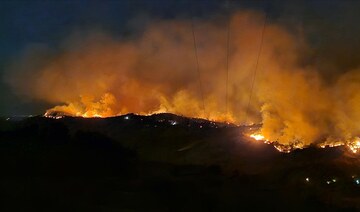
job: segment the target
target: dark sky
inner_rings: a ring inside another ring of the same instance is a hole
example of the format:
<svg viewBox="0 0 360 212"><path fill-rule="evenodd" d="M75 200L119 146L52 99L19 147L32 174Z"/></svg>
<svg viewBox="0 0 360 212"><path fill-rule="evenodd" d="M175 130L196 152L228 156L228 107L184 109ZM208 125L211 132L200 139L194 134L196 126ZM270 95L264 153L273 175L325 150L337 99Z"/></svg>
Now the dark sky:
<svg viewBox="0 0 360 212"><path fill-rule="evenodd" d="M196 18L208 19L220 15L226 14L225 0L129 0L107 1L82 0L66 1L57 0L51 1L2 1L0 3L0 73L1 77L23 52L27 48L32 45L44 45L52 49L56 50L61 41L75 31L102 30L114 36L124 37L132 35L145 26L148 18L174 19L191 17L192 12ZM330 72L346 70L357 67L360 60L359 52L360 44L360 1L343 0L281 1L267 1L263 0L241 1L229 0L230 10L233 11L242 9L267 10L270 21L280 23L290 28L297 26L303 27L307 39L314 49L313 57L314 63ZM50 106L40 102L25 101L16 96L2 79L0 85L0 115L15 115L41 113ZM327 61L333 61L330 65ZM320 64L327 64L326 67Z"/></svg>

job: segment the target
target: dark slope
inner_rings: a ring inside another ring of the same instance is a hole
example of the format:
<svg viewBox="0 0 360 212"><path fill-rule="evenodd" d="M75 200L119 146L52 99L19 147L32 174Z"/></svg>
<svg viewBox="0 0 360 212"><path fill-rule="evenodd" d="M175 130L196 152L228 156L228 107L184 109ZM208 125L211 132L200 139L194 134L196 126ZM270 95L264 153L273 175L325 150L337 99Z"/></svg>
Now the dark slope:
<svg viewBox="0 0 360 212"><path fill-rule="evenodd" d="M349 153L343 148L333 148L323 149L311 148L295 151L289 154L277 152L272 146L253 141L242 134L249 129L224 123L219 123L167 114L158 114L150 116L129 115L103 119L97 118L88 119L72 117L65 117L61 119L52 119L39 116L25 119L1 119L0 124L0 163L2 171L0 187L4 211L13 210L82 211L209 211L265 210L293 211L316 210L352 210L359 209L360 189L355 183L360 175L359 157Z"/></svg>

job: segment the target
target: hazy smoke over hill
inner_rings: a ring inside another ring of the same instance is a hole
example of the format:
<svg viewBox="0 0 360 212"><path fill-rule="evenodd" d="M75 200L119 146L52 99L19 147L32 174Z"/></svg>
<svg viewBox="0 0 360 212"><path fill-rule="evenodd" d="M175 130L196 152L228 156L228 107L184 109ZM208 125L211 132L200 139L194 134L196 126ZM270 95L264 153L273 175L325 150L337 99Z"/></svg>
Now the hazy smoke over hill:
<svg viewBox="0 0 360 212"><path fill-rule="evenodd" d="M5 77L16 92L26 98L34 98L58 105L53 110L62 111L73 115L86 116L110 116L131 112L145 114L160 111L218 120L228 120L239 124L248 123L263 123L262 134L268 139L285 144L298 143L305 145L316 142L352 141L360 134L360 92L360 72L356 70L349 70L344 74L336 73L331 82L325 79L326 75L310 64L304 65L303 59L311 49L304 40L302 34L289 33L285 27L270 22L266 25L262 49L251 102L247 110L257 56L259 52L262 31L264 23L264 15L256 12L244 11L232 14L231 19L229 69L229 106L226 114L226 53L227 31L226 24L195 19L195 32L198 51L202 87L200 89L193 44L191 20L177 20L159 21L148 25L141 35L133 39L115 39L103 33L94 33L84 36L74 36L65 41L60 52L28 50L16 63L13 70ZM203 92L205 109L202 105L201 91Z"/></svg>

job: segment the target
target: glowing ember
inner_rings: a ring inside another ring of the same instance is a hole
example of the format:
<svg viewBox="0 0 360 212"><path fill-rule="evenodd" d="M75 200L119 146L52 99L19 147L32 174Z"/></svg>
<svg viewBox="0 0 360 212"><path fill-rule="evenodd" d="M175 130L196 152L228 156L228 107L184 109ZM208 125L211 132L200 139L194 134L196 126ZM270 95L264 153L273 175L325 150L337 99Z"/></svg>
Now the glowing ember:
<svg viewBox="0 0 360 212"><path fill-rule="evenodd" d="M47 118L58 119L64 118L64 115L62 114L53 113L49 112L46 112L43 116Z"/></svg>
<svg viewBox="0 0 360 212"><path fill-rule="evenodd" d="M280 152L286 153L290 153L293 148L290 146L278 145L274 145L275 149L276 149Z"/></svg>
<svg viewBox="0 0 360 212"><path fill-rule="evenodd" d="M329 143L325 142L327 143L323 143L319 145L320 148L324 148L328 147L332 148L333 147L343 146L344 144L344 142L333 142Z"/></svg>

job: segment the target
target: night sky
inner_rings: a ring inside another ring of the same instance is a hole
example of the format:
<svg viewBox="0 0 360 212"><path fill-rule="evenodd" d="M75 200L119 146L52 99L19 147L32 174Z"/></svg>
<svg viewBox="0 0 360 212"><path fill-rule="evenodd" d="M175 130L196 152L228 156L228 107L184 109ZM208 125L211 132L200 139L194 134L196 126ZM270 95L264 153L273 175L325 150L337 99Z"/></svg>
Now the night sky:
<svg viewBox="0 0 360 212"><path fill-rule="evenodd" d="M192 16L199 19L215 19L227 14L225 1L207 0L135 0L101 1L0 1L0 75L2 76L11 71L11 67L24 52L33 45L39 45L59 52L59 44L67 37L75 32L85 33L89 31L100 30L119 38L130 38L137 35L146 25L149 20L164 19L188 19ZM230 12L242 9L251 9L259 11L267 11L270 22L278 22L291 30L302 29L308 42L312 47L313 51L309 60L313 60L320 70L324 68L324 73L340 72L358 67L360 62L359 48L360 44L360 2L347 0L332 1L328 0L324 1L241 1L229 0ZM0 115L11 115L42 114L50 105L34 100L26 100L16 96L7 84L1 79L0 84ZM320 64L327 63L326 67Z"/></svg>

